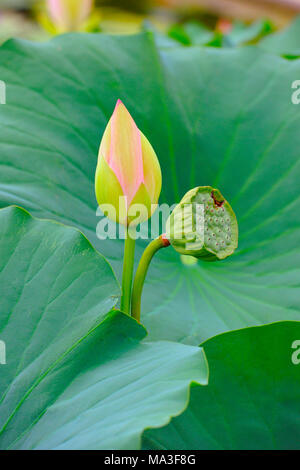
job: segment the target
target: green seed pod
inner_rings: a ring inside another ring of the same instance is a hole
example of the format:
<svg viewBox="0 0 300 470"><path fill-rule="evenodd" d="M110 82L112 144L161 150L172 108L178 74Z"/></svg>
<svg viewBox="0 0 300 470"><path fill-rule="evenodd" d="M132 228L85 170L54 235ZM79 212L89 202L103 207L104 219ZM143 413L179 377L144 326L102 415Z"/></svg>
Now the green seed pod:
<svg viewBox="0 0 300 470"><path fill-rule="evenodd" d="M181 201L175 208L167 220L166 231L166 236L175 250L181 254L185 255L189 255L209 261L221 260L231 255L238 246L238 226L236 217L231 207L218 190L208 186L194 188L187 192Z"/></svg>

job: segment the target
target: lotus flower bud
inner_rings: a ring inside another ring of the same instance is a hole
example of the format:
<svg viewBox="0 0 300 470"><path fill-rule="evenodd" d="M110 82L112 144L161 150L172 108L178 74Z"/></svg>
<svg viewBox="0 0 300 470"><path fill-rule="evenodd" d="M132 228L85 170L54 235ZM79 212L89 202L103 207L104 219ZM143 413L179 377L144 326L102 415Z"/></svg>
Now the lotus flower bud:
<svg viewBox="0 0 300 470"><path fill-rule="evenodd" d="M110 219L125 225L136 225L148 219L154 211L157 205L161 189L161 169L156 155L151 145L147 139L137 127L133 119L122 102L118 100L112 116L105 130L100 146L95 181L96 198L100 207Z"/></svg>
<svg viewBox="0 0 300 470"><path fill-rule="evenodd" d="M72 31L80 29L81 25L87 20L92 11L94 3L94 0L47 0L47 5L50 16L52 20L55 25L61 32L68 31Z"/></svg>
<svg viewBox="0 0 300 470"><path fill-rule="evenodd" d="M197 258L202 258L209 261L220 260L225 258L231 255L237 247L238 243L238 226L236 217L231 207L218 190L208 186L195 188L186 193L182 200L174 209L167 222L166 236L175 250L184 255L191 255Z"/></svg>

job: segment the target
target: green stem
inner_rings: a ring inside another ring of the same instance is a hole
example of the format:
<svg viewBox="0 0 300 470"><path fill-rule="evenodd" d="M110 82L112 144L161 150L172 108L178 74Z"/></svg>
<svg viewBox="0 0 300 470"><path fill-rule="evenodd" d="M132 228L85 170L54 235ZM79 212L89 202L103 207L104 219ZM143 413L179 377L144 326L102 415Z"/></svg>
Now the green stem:
<svg viewBox="0 0 300 470"><path fill-rule="evenodd" d="M134 261L135 243L135 239L131 238L128 230L126 230L126 235L124 253L123 269L122 280L122 286L121 307L121 311L128 314L130 313L130 309L131 293L133 273Z"/></svg>
<svg viewBox="0 0 300 470"><path fill-rule="evenodd" d="M156 252L160 249L166 247L170 245L169 241L162 235L154 240L148 245L143 254L140 260L136 273L133 285L131 307L131 316L140 322L141 302L142 292L147 272L151 261Z"/></svg>

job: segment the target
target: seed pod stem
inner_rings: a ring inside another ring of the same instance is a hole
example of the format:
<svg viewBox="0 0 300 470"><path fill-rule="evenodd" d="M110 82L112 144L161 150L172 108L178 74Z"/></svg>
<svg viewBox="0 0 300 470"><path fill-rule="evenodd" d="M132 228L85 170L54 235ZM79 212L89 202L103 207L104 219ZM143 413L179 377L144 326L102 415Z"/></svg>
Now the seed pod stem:
<svg viewBox="0 0 300 470"><path fill-rule="evenodd" d="M145 250L140 260L136 273L134 281L132 293L131 310L131 316L140 322L141 304L141 300L144 283L149 266L152 259L156 252L162 248L167 247L171 244L163 234L150 243Z"/></svg>

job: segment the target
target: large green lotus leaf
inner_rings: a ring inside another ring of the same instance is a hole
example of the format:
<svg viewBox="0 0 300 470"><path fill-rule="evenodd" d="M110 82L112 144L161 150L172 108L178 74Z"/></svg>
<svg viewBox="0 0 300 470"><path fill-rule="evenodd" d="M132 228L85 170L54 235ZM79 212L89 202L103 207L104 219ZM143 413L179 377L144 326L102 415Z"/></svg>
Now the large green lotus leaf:
<svg viewBox="0 0 300 470"><path fill-rule="evenodd" d="M208 387L193 386L191 392L191 401L186 411L171 421L169 425L157 430L146 431L143 440L144 447L150 449L261 449L300 449L300 322L281 322L270 325L250 328L223 334L209 340L203 344L210 366L210 382Z"/></svg>
<svg viewBox="0 0 300 470"><path fill-rule="evenodd" d="M11 40L0 49L0 77L7 83L7 104L0 106L0 146L1 152L0 205L18 203L40 217L54 218L65 223L79 227L101 253L108 257L118 274L122 269L123 241L96 239L97 222L94 178L98 149L102 134L118 97L123 100L140 128L153 144L161 163L163 178L162 202L175 203L192 187L202 185L217 187L235 210L239 224L239 248L230 259L214 263L199 262L193 266L184 264L179 255L170 248L160 251L150 268L144 289L142 319L152 338L173 340L196 344L216 334L239 328L287 319L300 320L300 249L298 240L300 232L299 190L300 166L300 114L297 106L291 104L291 84L300 73L300 61L289 61L275 55L270 55L254 47L223 49L188 47L158 48L151 31L134 36L84 35L66 35L42 44ZM138 241L136 253L138 258L147 242Z"/></svg>
<svg viewBox="0 0 300 470"><path fill-rule="evenodd" d="M111 311L119 290L110 266L90 245L83 235L73 228L68 228L54 222L36 220L20 208L8 208L0 211L0 339L6 343L6 364L0 365L0 448L45 448L49 449L122 448L139 448L141 432L147 427L164 425L187 406L190 382L206 384L208 371L202 348L164 341L142 342L147 332L134 320L118 311Z"/></svg>
<svg viewBox="0 0 300 470"><path fill-rule="evenodd" d="M3 401L11 389L12 382L16 376L30 388L34 383L38 375L42 375L62 356L88 334L115 305L119 295L119 287L111 268L105 259L93 249L88 241L78 230L50 221L40 221L33 218L25 211L15 206L0 210L0 339L6 343L7 365L1 369L0 394ZM16 388L11 397L11 406L16 406L22 397ZM6 419L3 407L0 418L2 425Z"/></svg>
<svg viewBox="0 0 300 470"><path fill-rule="evenodd" d="M300 16L298 16L290 25L281 31L270 35L262 40L260 43L260 47L267 51L282 55L292 59L300 56Z"/></svg>

